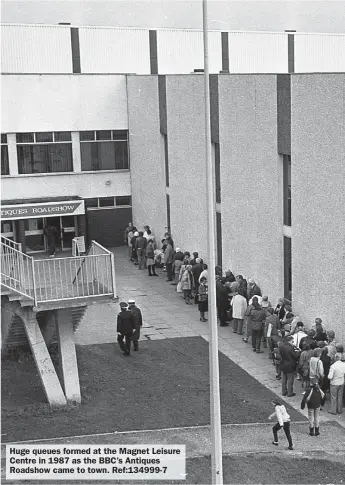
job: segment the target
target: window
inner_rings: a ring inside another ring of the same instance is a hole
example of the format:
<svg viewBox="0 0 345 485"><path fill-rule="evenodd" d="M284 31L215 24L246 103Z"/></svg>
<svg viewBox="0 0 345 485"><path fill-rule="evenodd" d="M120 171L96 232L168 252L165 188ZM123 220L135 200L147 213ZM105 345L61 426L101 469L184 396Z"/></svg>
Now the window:
<svg viewBox="0 0 345 485"><path fill-rule="evenodd" d="M291 155L283 155L283 188L284 210L284 225L291 226Z"/></svg>
<svg viewBox="0 0 345 485"><path fill-rule="evenodd" d="M111 208L119 207L124 206L131 206L131 196L119 196L117 197L107 197L93 198L85 199L85 207L88 209Z"/></svg>
<svg viewBox="0 0 345 485"><path fill-rule="evenodd" d="M168 144L167 135L163 134L164 150L165 168L166 186L167 187L169 187L169 168L168 149Z"/></svg>
<svg viewBox="0 0 345 485"><path fill-rule="evenodd" d="M115 197L116 203L116 207L123 206L131 206L131 197L129 196L118 196L120 197Z"/></svg>
<svg viewBox="0 0 345 485"><path fill-rule="evenodd" d="M21 133L16 135L18 163L18 168L19 174L42 173L73 172L73 166L72 153L71 132L40 132L38 133Z"/></svg>
<svg viewBox="0 0 345 485"><path fill-rule="evenodd" d="M1 134L1 175L9 175L9 158L8 154L7 135L5 134Z"/></svg>
<svg viewBox="0 0 345 485"><path fill-rule="evenodd" d="M169 194L166 194L166 204L167 214L166 218L167 222L167 230L170 234L171 232L171 211L170 202L170 198Z"/></svg>
<svg viewBox="0 0 345 485"><path fill-rule="evenodd" d="M99 198L99 207L114 207L114 197L102 197L104 198Z"/></svg>
<svg viewBox="0 0 345 485"><path fill-rule="evenodd" d="M221 213L217 212L216 213L216 224L217 244L217 264L222 267L222 226Z"/></svg>
<svg viewBox="0 0 345 485"><path fill-rule="evenodd" d="M221 191L220 170L220 147L219 143L213 143L214 147L215 165L215 179L216 199L216 203L221 203Z"/></svg>
<svg viewBox="0 0 345 485"><path fill-rule="evenodd" d="M291 238L284 236L284 297L291 301L292 299L292 257L291 242Z"/></svg>
<svg viewBox="0 0 345 485"><path fill-rule="evenodd" d="M82 171L97 171L104 170L127 169L129 168L128 152L128 132L124 130L113 131L109 130L102 130L98 131L86 131L80 132L81 160Z"/></svg>

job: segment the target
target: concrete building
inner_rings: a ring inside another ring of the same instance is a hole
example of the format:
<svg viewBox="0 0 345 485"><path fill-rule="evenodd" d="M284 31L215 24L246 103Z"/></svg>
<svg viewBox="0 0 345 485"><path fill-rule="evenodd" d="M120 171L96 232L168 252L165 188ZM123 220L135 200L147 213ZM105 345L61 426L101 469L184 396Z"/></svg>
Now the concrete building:
<svg viewBox="0 0 345 485"><path fill-rule="evenodd" d="M206 255L207 247L203 76L192 71L202 67L202 38L199 31L81 28L66 26L5 26L4 33L2 92L2 234L22 243L27 252L43 251L45 244L43 233L44 217L49 216L61 233L62 249L70 249L73 235L84 235L107 246L122 245L124 227L131 218L137 226L150 225L159 239L169 226L177 246ZM212 142L215 170L218 262L226 269L256 280L273 303L281 295L292 299L294 311L310 326L317 316L336 331L338 340L345 342L345 226L344 221L345 193L345 36L322 34L213 32L210 39L211 63L211 112ZM48 46L56 45L53 57Z"/></svg>

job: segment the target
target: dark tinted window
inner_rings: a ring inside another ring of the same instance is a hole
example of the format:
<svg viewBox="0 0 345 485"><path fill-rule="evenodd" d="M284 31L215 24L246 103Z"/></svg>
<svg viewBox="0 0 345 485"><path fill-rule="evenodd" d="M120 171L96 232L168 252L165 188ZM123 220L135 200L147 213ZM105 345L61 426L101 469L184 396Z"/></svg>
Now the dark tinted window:
<svg viewBox="0 0 345 485"><path fill-rule="evenodd" d="M131 206L131 197L129 196L117 196L119 197L115 197L116 201L116 206Z"/></svg>
<svg viewBox="0 0 345 485"><path fill-rule="evenodd" d="M56 142L71 141L71 133L69 132L54 132L54 141Z"/></svg>
<svg viewBox="0 0 345 485"><path fill-rule="evenodd" d="M34 143L34 134L32 133L19 133L17 134L16 135L16 139L17 143Z"/></svg>
<svg viewBox="0 0 345 485"><path fill-rule="evenodd" d="M7 135L5 134L1 134L1 143L5 143L6 145L7 141Z"/></svg>
<svg viewBox="0 0 345 485"><path fill-rule="evenodd" d="M127 141L128 137L128 133L127 130L115 130L111 133L113 133L113 140L118 140Z"/></svg>
<svg viewBox="0 0 345 485"><path fill-rule="evenodd" d="M114 207L114 197L102 197L104 198L99 198L99 206L102 207Z"/></svg>
<svg viewBox="0 0 345 485"><path fill-rule="evenodd" d="M96 140L111 140L111 131L109 130L105 130L101 131L96 131Z"/></svg>
<svg viewBox="0 0 345 485"><path fill-rule="evenodd" d="M81 132L80 133L80 141L93 141L95 139L95 135L94 131L83 131Z"/></svg>
<svg viewBox="0 0 345 485"><path fill-rule="evenodd" d="M52 132L40 132L35 134L36 136L36 142L38 143L43 142L53 142L53 136Z"/></svg>

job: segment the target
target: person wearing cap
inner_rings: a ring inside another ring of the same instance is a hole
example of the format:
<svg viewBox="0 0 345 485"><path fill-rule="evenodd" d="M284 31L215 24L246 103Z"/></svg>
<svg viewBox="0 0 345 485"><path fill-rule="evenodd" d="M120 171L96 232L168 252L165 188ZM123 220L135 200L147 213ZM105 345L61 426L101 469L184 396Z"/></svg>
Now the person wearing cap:
<svg viewBox="0 0 345 485"><path fill-rule="evenodd" d="M280 351L281 359L280 368L282 372L282 396L292 397L296 395L293 391L294 378L297 367L297 363L299 358L299 352L296 352L293 343L293 336L288 336L285 340L284 344L280 347Z"/></svg>
<svg viewBox="0 0 345 485"><path fill-rule="evenodd" d="M236 281L236 279L234 275L230 269L228 269L225 273L226 282L232 283Z"/></svg>
<svg viewBox="0 0 345 485"><path fill-rule="evenodd" d="M140 333L143 322L141 310L137 307L134 300L130 299L129 301L128 299L128 308L129 310L132 314L134 318L135 322L135 331L133 335L132 340L135 352L139 349L138 342L140 337Z"/></svg>
<svg viewBox="0 0 345 485"><path fill-rule="evenodd" d="M247 287L248 300L249 300L254 296L262 296L261 290L253 278L250 278L248 281L248 289Z"/></svg>
<svg viewBox="0 0 345 485"><path fill-rule="evenodd" d="M274 441L271 443L276 446L280 445L279 444L278 437L278 431L283 427L289 445L288 448L289 450L293 450L293 445L290 428L291 423L289 414L287 412L285 405L278 399L273 399L272 403L274 406L274 413L269 416L269 420L276 418L277 422L273 427L273 431Z"/></svg>
<svg viewBox="0 0 345 485"><path fill-rule="evenodd" d="M307 388L304 394L301 404L301 408L303 411L307 403L308 410L309 428L310 428L309 435L312 436L316 436L320 435L319 426L320 421L319 419L320 415L320 411L325 402L325 396L324 392L320 388L317 379L313 378L310 381L310 387Z"/></svg>
<svg viewBox="0 0 345 485"><path fill-rule="evenodd" d="M117 330L118 336L117 340L121 349L125 355L129 356L130 354L131 340L133 336L133 333L135 333L136 325L134 317L131 312L128 308L128 304L125 302L121 302L120 305L121 310L117 317Z"/></svg>

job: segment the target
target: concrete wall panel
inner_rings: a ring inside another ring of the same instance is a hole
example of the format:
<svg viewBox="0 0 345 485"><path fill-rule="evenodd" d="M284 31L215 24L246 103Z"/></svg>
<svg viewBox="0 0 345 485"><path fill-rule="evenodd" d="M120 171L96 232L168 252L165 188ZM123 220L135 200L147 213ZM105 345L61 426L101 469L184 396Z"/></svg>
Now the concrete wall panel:
<svg viewBox="0 0 345 485"><path fill-rule="evenodd" d="M294 308L309 325L316 317L322 317L327 329L335 329L338 340L345 342L345 182L345 74L340 74L292 75L291 93L292 97L292 238L293 300Z"/></svg>
<svg viewBox="0 0 345 485"><path fill-rule="evenodd" d="M205 149L204 90L204 81L203 76L197 75L187 76L167 76L166 82L167 100L167 116L170 186L169 190L171 206L171 229L174 240L180 248L191 252L198 251L205 259L207 250L207 215Z"/></svg>
<svg viewBox="0 0 345 485"><path fill-rule="evenodd" d="M160 131L158 84L158 76L129 76L127 80L128 98L129 133L131 170L133 221L138 228L142 228L146 224L150 225L158 241L164 235L166 223L166 206L165 183L163 137Z"/></svg>
<svg viewBox="0 0 345 485"><path fill-rule="evenodd" d="M42 75L30 75L26 76L14 75L3 76L1 86L1 129L3 133L54 131L110 130L124 129L128 128L127 113L126 88L126 76L117 75L100 75L96 76L88 75L75 75L71 74L58 76Z"/></svg>
<svg viewBox="0 0 345 485"><path fill-rule="evenodd" d="M282 181L282 160L277 153L277 84L275 75L224 75L219 77L219 111L222 198L221 209L222 214L223 264L224 269L229 268L237 274L242 274L247 278L254 277L273 303L283 294L283 243L282 226L283 222Z"/></svg>
<svg viewBox="0 0 345 485"><path fill-rule="evenodd" d="M32 198L43 197L76 196L91 198L99 197L124 196L131 195L130 174L128 170L123 172L115 172L71 173L22 175L14 177L1 177L1 198L4 202L7 200Z"/></svg>

